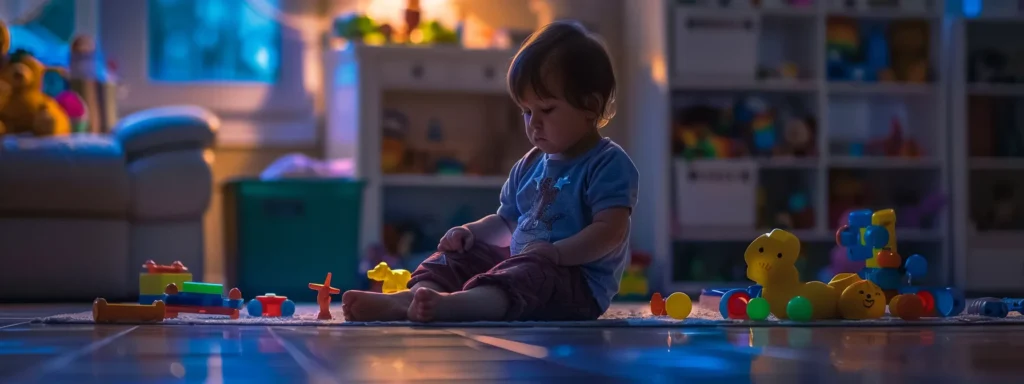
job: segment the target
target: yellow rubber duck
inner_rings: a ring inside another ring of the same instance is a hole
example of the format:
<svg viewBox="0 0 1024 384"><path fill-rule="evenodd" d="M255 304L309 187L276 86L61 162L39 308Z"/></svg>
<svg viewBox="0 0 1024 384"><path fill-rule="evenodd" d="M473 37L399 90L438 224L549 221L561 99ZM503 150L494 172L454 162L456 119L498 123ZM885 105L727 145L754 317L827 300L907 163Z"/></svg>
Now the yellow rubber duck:
<svg viewBox="0 0 1024 384"><path fill-rule="evenodd" d="M744 254L744 259L747 265L747 277L762 286L761 296L768 301L771 312L779 319L787 319L786 309L789 302L793 297L802 296L811 302L813 310L812 319L833 319L839 316L837 305L840 295L835 288L821 282L815 281L804 283L800 282L799 273L795 265L801 246L799 239L791 233L780 229L774 229L769 233L761 235L750 244Z"/></svg>
<svg viewBox="0 0 1024 384"><path fill-rule="evenodd" d="M411 272L401 269L393 270L384 262L380 262L374 269L367 271L367 275L370 279L383 282L382 293L394 293L408 290L407 284L411 279Z"/></svg>

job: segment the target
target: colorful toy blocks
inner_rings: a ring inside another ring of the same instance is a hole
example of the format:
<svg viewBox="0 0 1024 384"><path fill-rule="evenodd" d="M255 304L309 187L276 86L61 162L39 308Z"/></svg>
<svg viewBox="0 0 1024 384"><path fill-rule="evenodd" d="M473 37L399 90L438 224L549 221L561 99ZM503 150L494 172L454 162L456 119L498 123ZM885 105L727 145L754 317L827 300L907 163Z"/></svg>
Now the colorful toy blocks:
<svg viewBox="0 0 1024 384"><path fill-rule="evenodd" d="M149 260L142 267L147 271L140 273L139 286L139 304L151 304L158 300L162 300L165 288L170 284L174 284L180 287L186 282L192 281L192 274L188 270L180 261L176 261L170 265L158 265L153 260Z"/></svg>
<svg viewBox="0 0 1024 384"><path fill-rule="evenodd" d="M174 318L180 313L191 313L215 315L226 315L233 319L237 319L243 302L240 290L233 288L229 291L227 299L220 296L224 286L219 284L184 282L183 291L179 291L178 287L172 283L165 288L164 301L166 305L165 318Z"/></svg>

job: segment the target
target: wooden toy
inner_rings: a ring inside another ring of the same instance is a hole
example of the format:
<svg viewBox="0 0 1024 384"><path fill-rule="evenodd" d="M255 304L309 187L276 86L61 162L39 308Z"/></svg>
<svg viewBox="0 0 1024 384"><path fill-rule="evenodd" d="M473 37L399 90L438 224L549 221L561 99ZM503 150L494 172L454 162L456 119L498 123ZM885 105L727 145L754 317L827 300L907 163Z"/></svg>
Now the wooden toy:
<svg viewBox="0 0 1024 384"><path fill-rule="evenodd" d="M400 269L392 270L386 263L382 262L370 271L367 271L367 275L370 279L383 282L382 293L394 293L408 290L407 284L411 279L411 274L409 271Z"/></svg>
<svg viewBox="0 0 1024 384"><path fill-rule="evenodd" d="M804 283L800 282L799 273L794 264L800 252L800 240L792 233L779 229L774 229L769 233L761 235L750 244L744 254L744 259L747 265L747 277L762 286L761 296L768 301L773 314L780 319L787 319L787 307L791 299L800 295L811 303L813 312L812 319L832 319L838 316L837 303L840 295L834 288L821 282L815 281Z"/></svg>
<svg viewBox="0 0 1024 384"><path fill-rule="evenodd" d="M104 298L96 298L93 304L93 318L96 323L112 323L121 321L134 322L160 322L164 319L165 311L165 305L163 301L157 301L151 304L144 305L140 304L109 304Z"/></svg>
<svg viewBox="0 0 1024 384"><path fill-rule="evenodd" d="M233 287L229 292L227 298L222 298L220 293L223 289L223 285L217 284L185 282L183 286L183 290L179 292L178 287L174 284L169 284L165 289L164 301L166 305L165 318L175 318L180 313L192 313L212 315L225 315L233 319L238 319L243 300L239 289Z"/></svg>
<svg viewBox="0 0 1024 384"><path fill-rule="evenodd" d="M330 286L332 274L328 272L324 284L309 283L309 288L318 292L317 295L317 302L319 306L319 311L317 316L318 320L331 320L332 316L329 309L332 294L340 294L340 289L336 288Z"/></svg>
<svg viewBox="0 0 1024 384"><path fill-rule="evenodd" d="M174 284L180 287L186 282L192 281L192 275L184 265L180 261L176 261L169 265L158 265L152 260L148 260L142 266L146 272L140 273L139 284L139 304L151 304L158 300L163 300L164 290L170 284Z"/></svg>

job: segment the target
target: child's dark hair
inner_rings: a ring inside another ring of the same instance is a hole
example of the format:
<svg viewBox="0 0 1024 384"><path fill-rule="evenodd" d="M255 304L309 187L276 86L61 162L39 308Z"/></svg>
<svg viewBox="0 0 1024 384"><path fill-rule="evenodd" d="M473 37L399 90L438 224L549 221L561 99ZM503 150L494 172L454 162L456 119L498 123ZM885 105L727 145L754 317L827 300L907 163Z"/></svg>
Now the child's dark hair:
<svg viewBox="0 0 1024 384"><path fill-rule="evenodd" d="M597 116L595 122L598 128L605 126L614 115L614 100L616 89L616 79L608 52L602 41L577 22L569 21L556 21L533 33L523 44L511 62L507 77L508 91L515 102L519 104L528 86L538 97L546 98L554 97L556 93L547 87L555 84L544 84L552 74L561 87L561 94L569 104L576 108L592 112Z"/></svg>

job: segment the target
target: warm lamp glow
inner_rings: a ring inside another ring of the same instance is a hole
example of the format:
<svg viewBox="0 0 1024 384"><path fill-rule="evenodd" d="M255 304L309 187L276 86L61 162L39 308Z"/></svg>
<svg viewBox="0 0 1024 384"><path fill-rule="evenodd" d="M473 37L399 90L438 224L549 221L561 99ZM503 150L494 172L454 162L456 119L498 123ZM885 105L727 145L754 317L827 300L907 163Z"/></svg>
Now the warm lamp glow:
<svg viewBox="0 0 1024 384"><path fill-rule="evenodd" d="M650 58L650 70L652 79L656 85L664 88L668 86L667 64L663 55L656 55Z"/></svg>
<svg viewBox="0 0 1024 384"><path fill-rule="evenodd" d="M360 11L379 23L385 23L395 26L404 26L407 0L364 0L360 7ZM419 6L423 21L436 21L447 27L454 27L458 22L458 9L452 0L419 0Z"/></svg>

